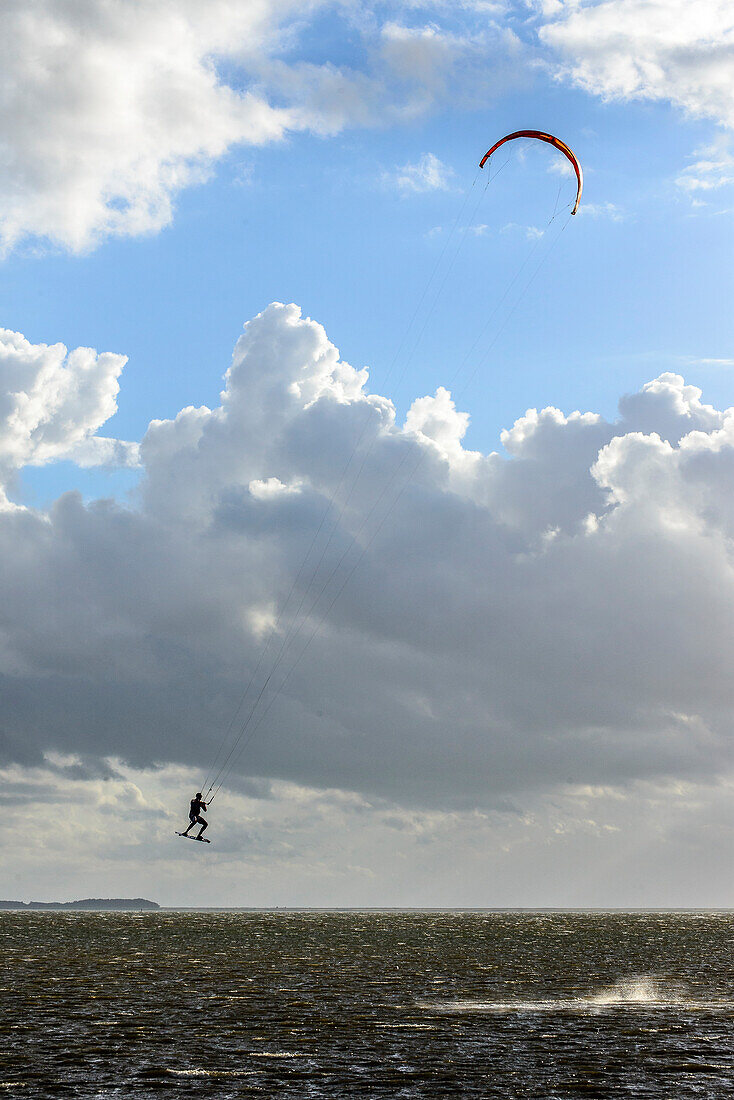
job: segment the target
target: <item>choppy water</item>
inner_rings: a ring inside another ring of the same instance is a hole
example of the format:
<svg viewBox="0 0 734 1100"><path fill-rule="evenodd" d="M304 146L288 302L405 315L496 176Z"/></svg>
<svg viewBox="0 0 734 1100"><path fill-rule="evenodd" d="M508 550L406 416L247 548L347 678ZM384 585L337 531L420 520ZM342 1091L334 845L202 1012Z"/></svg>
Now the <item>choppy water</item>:
<svg viewBox="0 0 734 1100"><path fill-rule="evenodd" d="M0 913L0 1096L147 1097L186 1094L199 1097L491 1097L513 1098L639 1097L675 1100L734 1097L734 916L724 914L264 913L30 913Z"/></svg>

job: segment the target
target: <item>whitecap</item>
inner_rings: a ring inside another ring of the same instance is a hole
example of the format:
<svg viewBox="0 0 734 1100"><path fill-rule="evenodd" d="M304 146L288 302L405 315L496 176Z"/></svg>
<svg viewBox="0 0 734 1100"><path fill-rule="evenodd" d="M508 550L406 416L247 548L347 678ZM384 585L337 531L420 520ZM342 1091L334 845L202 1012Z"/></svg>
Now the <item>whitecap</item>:
<svg viewBox="0 0 734 1100"><path fill-rule="evenodd" d="M708 999L692 995L680 986L665 982L657 978L638 977L622 979L610 986L584 995L539 999L524 999L516 998L498 1001L468 1000L418 1002L418 1007L430 1011L444 1013L540 1013L553 1012L590 1013L619 1010L642 1011L672 1009L695 1012L734 1012L734 999Z"/></svg>

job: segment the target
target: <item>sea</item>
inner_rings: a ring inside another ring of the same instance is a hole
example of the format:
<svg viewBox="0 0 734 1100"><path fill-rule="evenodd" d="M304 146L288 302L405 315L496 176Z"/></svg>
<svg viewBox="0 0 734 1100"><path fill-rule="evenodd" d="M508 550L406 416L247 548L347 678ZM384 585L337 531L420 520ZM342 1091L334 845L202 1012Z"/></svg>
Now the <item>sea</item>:
<svg viewBox="0 0 734 1100"><path fill-rule="evenodd" d="M661 1100L734 1097L734 914L717 912L276 911L159 911L147 912L0 912L0 1096L128 1098L167 1097L420 1098L655 1098Z"/></svg>

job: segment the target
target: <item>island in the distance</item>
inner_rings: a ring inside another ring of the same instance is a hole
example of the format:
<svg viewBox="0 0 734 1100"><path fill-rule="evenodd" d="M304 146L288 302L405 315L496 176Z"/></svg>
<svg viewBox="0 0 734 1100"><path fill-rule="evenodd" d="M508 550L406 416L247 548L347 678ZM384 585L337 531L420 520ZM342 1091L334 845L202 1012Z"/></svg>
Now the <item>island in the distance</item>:
<svg viewBox="0 0 734 1100"><path fill-rule="evenodd" d="M68 902L42 902L34 901L26 902L11 900L0 900L0 909L7 910L51 909L80 910L156 910L160 908L159 903L143 898L126 899L122 898L87 898Z"/></svg>

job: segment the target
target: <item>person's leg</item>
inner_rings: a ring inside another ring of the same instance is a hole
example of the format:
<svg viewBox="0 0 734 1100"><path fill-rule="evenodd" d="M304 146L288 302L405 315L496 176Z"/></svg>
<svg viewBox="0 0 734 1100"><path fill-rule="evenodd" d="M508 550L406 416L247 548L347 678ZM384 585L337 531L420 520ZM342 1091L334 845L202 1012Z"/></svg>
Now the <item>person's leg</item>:
<svg viewBox="0 0 734 1100"><path fill-rule="evenodd" d="M198 815L197 821L201 826L198 836L200 838L205 830L208 826L208 824L204 818Z"/></svg>
<svg viewBox="0 0 734 1100"><path fill-rule="evenodd" d="M190 816L189 824L186 828L182 835L187 836L192 826L196 824L197 818Z"/></svg>

